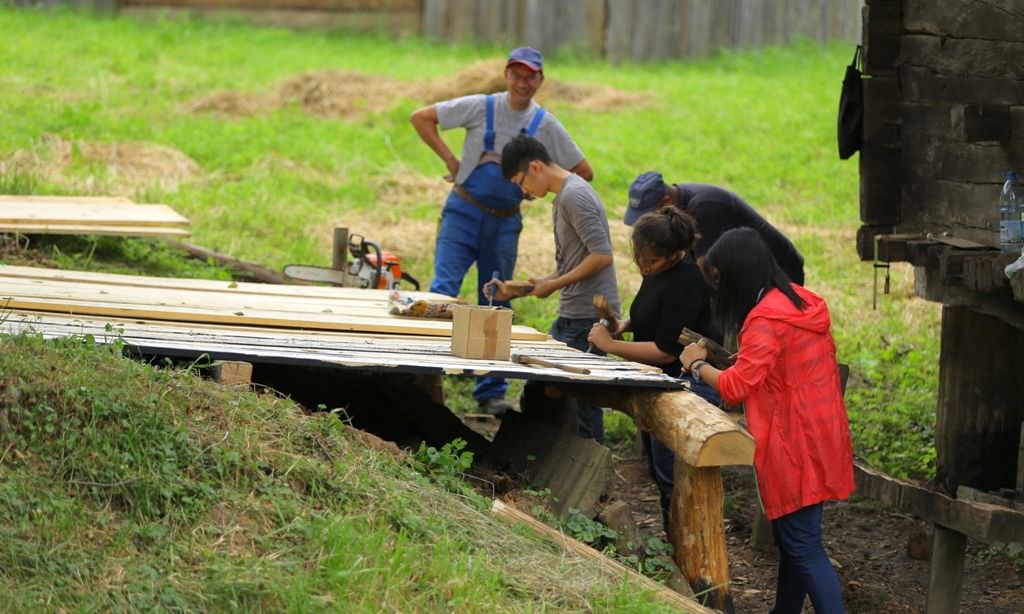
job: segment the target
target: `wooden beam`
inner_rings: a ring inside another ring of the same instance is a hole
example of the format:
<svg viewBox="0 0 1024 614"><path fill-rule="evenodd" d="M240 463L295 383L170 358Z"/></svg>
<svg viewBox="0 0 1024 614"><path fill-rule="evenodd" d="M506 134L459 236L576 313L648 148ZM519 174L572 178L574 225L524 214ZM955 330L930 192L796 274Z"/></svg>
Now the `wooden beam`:
<svg viewBox="0 0 1024 614"><path fill-rule="evenodd" d="M675 466L674 486L671 500L669 538L674 548L675 561L704 605L725 612L733 612L733 602L729 589L729 576L723 513L724 491L720 467L696 467L689 465L677 456Z"/></svg>
<svg viewBox="0 0 1024 614"><path fill-rule="evenodd" d="M49 224L110 226L114 225L137 226L188 226L189 220L176 212L167 205L157 204L135 205L129 206L119 203L111 204L71 204L52 202L35 202L28 204L0 200L0 223L27 223L32 222Z"/></svg>
<svg viewBox="0 0 1024 614"><path fill-rule="evenodd" d="M68 224L27 223L0 222L0 233L39 234L68 235L91 235L137 237L171 237L182 238L191 236L190 231L184 228L153 226L84 225Z"/></svg>
<svg viewBox="0 0 1024 614"><path fill-rule="evenodd" d="M858 495L881 501L899 510L988 543L999 542L1024 542L1024 512L1014 510L991 504L953 499L939 492L905 481L890 477L859 462L855 462L855 477Z"/></svg>
<svg viewBox="0 0 1024 614"><path fill-rule="evenodd" d="M960 614L960 600L963 577L964 557L966 545L966 536L954 530L936 524L933 542L933 547L930 568L926 614Z"/></svg>
<svg viewBox="0 0 1024 614"><path fill-rule="evenodd" d="M754 442L749 433L716 407L690 392L656 392L608 387L566 386L565 390L568 395L584 398L604 407L612 407L630 415L640 429L649 431L679 457L694 467L707 467L729 465L749 465L753 464Z"/></svg>
<svg viewBox="0 0 1024 614"><path fill-rule="evenodd" d="M694 614L715 614L712 610L705 608L695 601L677 593L662 585L605 556L596 550L552 528L529 515L495 498L491 510L492 514L501 520L511 524L520 523L525 525L538 535L550 540L576 555L595 562L606 572L637 584L660 599L678 608L682 611Z"/></svg>

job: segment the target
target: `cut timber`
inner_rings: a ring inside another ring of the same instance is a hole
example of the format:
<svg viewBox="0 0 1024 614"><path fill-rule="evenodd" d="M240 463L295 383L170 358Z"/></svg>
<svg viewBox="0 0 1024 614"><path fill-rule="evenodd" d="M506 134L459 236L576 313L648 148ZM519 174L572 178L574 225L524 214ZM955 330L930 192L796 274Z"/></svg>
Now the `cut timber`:
<svg viewBox="0 0 1024 614"><path fill-rule="evenodd" d="M226 385L247 385L251 383L253 367L251 363L240 361L223 361L217 360L206 371L210 378L219 383Z"/></svg>
<svg viewBox="0 0 1024 614"><path fill-rule="evenodd" d="M157 204L126 206L122 204L69 204L49 202L38 202L28 205L9 202L0 202L0 223L25 223L32 222L50 224L67 224L95 226L188 226L189 220L176 212L167 205Z"/></svg>
<svg viewBox="0 0 1024 614"><path fill-rule="evenodd" d="M729 465L749 465L753 463L754 441L748 433L719 409L691 392L656 392L604 387L598 388L572 386L564 388L568 394L587 399L601 406L619 409L632 417L640 429L648 431L690 465L701 467Z"/></svg>
<svg viewBox="0 0 1024 614"><path fill-rule="evenodd" d="M625 501L615 500L606 505L598 515L598 519L604 524L616 532L617 536L615 546L618 552L629 555L643 556L644 547L643 541L636 523L633 518L631 507Z"/></svg>
<svg viewBox="0 0 1024 614"><path fill-rule="evenodd" d="M594 561L607 572L637 584L661 599L686 612L696 614L713 614L713 612L691 599L687 598L609 558L592 548L552 528L529 515L495 498L491 510L493 515L506 522L525 524L537 534L550 540L584 558Z"/></svg>
<svg viewBox="0 0 1024 614"><path fill-rule="evenodd" d="M183 228L154 226L97 226L66 224L28 223L0 222L0 233L39 234L74 235L92 235L138 237L169 237L182 238L191 236L191 232Z"/></svg>
<svg viewBox="0 0 1024 614"><path fill-rule="evenodd" d="M926 614L960 614L960 600L963 577L964 557L967 537L957 531L936 525L935 530L930 568Z"/></svg>
<svg viewBox="0 0 1024 614"><path fill-rule="evenodd" d="M729 588L729 576L723 513L724 493L720 467L693 467L677 456L671 504L669 538L674 548L676 562L690 583L695 593L701 595L701 604L726 612L733 612L733 603Z"/></svg>
<svg viewBox="0 0 1024 614"><path fill-rule="evenodd" d="M290 280L283 273L269 270L259 264L248 262L199 246L179 241L171 241L170 246L186 252L192 257L204 261L211 260L219 264L230 268L245 278L265 283L276 284L303 283Z"/></svg>

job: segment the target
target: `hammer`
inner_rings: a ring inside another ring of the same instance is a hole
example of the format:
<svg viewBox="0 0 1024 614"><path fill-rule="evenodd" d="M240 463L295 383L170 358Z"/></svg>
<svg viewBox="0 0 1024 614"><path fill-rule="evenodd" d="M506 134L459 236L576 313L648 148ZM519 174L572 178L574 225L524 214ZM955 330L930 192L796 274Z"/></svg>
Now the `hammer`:
<svg viewBox="0 0 1024 614"><path fill-rule="evenodd" d="M590 369L563 364L545 359L526 355L517 350L512 350L510 357L512 362L529 366L534 366L559 369L573 373L581 374L585 375L590 373Z"/></svg>

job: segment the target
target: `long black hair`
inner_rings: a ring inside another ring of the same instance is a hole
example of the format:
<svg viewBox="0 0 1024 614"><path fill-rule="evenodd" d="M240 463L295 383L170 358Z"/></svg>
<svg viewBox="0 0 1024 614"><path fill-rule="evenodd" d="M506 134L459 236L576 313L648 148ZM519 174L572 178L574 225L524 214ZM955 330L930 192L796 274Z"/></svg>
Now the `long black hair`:
<svg viewBox="0 0 1024 614"><path fill-rule="evenodd" d="M749 313L763 296L774 288L780 289L796 308L802 310L806 304L791 287L791 280L781 268L760 235L751 228L743 227L727 231L718 239L707 253L702 268L705 278L714 290L713 310L716 320L727 330L738 331Z"/></svg>
<svg viewBox="0 0 1024 614"><path fill-rule="evenodd" d="M669 257L681 252L687 252L699 237L696 220L689 214L673 206L659 208L640 217L634 225L631 237L634 259L645 251L659 257Z"/></svg>

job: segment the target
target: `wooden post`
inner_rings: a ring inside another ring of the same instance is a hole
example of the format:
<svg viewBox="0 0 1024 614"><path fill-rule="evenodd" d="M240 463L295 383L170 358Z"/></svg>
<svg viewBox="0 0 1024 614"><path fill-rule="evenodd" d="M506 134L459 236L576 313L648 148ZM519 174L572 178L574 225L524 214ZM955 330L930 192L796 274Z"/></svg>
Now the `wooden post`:
<svg viewBox="0 0 1024 614"><path fill-rule="evenodd" d="M332 268L342 271L347 271L348 244L349 240L348 229L345 227L335 227L333 236Z"/></svg>
<svg viewBox="0 0 1024 614"><path fill-rule="evenodd" d="M1022 422L1021 427L1020 441L1019 445L1017 471L1016 489L1018 493L1018 497L1024 497L1024 422Z"/></svg>
<svg viewBox="0 0 1024 614"><path fill-rule="evenodd" d="M1019 398L1019 380L1012 357L1018 356L1024 344L1024 331L996 318L965 307L945 306L943 310L937 423L936 428L937 476L948 492L955 493L958 486L965 485L985 491L995 491L1016 486L1021 423L1024 419L1024 405Z"/></svg>
<svg viewBox="0 0 1024 614"><path fill-rule="evenodd" d="M723 514L724 492L720 467L693 467L677 456L675 465L674 486L670 507L669 539L673 545L675 561L689 581L697 596L704 605L729 613L734 611L733 603L729 588L729 576Z"/></svg>
<svg viewBox="0 0 1024 614"><path fill-rule="evenodd" d="M959 614L966 536L958 532L936 524L930 569L928 594L926 610L926 614Z"/></svg>

